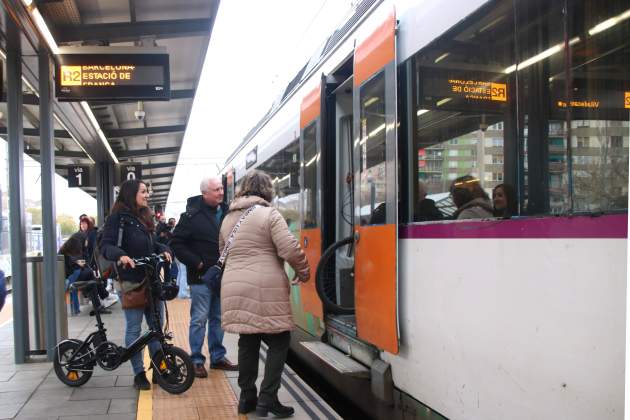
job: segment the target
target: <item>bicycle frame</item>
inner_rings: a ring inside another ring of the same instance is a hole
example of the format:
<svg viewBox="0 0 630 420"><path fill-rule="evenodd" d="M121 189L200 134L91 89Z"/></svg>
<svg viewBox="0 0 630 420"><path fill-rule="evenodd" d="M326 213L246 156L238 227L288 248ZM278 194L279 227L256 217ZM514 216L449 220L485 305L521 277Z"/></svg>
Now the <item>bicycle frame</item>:
<svg viewBox="0 0 630 420"><path fill-rule="evenodd" d="M170 338L168 333L165 333L162 329L162 321L159 306L155 304L155 300L153 293L156 272L159 267L160 262L159 259L157 265L153 267L145 261L138 265L145 265L148 269L153 271L148 289L149 289L149 300L150 310L154 318L153 325L157 325L156 329L150 325L148 330L139 337L127 348L120 346L116 347L121 350L119 362L111 370L115 369L125 362L131 359L133 355L141 351L153 340L157 340L160 344L160 350L163 351L165 347L170 345L165 341ZM97 331L90 333L77 350L75 351L67 362L63 363L59 359L59 363L64 366L72 366L73 370L81 371L85 371L86 369L75 368L73 364L77 359L90 355L89 361L82 361L80 366L84 366L88 363L90 371L97 363L97 353L100 346L104 343L108 342L105 328L98 310L99 304L96 288L92 287L89 293L95 313L97 324ZM58 347L65 342L78 340L64 340L57 344Z"/></svg>

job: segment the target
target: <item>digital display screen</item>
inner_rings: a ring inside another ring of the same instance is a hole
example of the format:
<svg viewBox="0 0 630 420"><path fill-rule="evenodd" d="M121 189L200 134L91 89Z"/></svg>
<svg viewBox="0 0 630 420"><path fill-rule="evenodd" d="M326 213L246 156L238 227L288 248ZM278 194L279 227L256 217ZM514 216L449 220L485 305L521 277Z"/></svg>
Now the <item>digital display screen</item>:
<svg viewBox="0 0 630 420"><path fill-rule="evenodd" d="M625 92L625 99L624 106L626 109L630 109L630 92Z"/></svg>
<svg viewBox="0 0 630 420"><path fill-rule="evenodd" d="M56 96L60 101L105 100L170 100L170 87L169 58L168 54L63 54L58 56L56 71Z"/></svg>
<svg viewBox="0 0 630 420"><path fill-rule="evenodd" d="M472 106L485 109L500 109L508 102L508 85L504 74L469 70L446 69L440 68L425 67L420 69L419 102L421 108L431 109L462 110L468 109Z"/></svg>

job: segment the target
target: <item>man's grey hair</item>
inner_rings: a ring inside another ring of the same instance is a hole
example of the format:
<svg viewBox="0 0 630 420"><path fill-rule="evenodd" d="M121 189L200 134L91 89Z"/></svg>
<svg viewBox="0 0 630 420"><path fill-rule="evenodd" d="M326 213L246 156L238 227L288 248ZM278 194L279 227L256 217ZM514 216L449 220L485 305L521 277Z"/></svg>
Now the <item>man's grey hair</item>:
<svg viewBox="0 0 630 420"><path fill-rule="evenodd" d="M208 177L204 177L201 182L200 185L200 192L202 193L208 191L208 187L211 182L214 181L218 182L221 185L222 181L219 177L215 176L210 176Z"/></svg>

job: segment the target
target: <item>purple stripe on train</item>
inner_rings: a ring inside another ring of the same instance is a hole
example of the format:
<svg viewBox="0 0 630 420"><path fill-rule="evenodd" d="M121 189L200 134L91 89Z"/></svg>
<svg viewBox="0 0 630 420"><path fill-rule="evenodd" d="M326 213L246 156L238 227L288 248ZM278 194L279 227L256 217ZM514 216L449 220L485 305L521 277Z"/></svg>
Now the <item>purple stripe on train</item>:
<svg viewBox="0 0 630 420"><path fill-rule="evenodd" d="M461 221L441 222L426 224L400 225L399 234L400 239L425 238L435 239L462 238L628 238L628 214L613 214L615 215L558 217L522 218L507 220Z"/></svg>

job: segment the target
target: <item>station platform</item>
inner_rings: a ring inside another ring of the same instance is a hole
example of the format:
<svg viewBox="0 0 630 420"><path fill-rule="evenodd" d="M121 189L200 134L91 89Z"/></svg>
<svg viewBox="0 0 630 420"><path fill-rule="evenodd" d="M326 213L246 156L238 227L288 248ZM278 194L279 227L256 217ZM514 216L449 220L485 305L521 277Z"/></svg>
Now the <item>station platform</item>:
<svg viewBox="0 0 630 420"><path fill-rule="evenodd" d="M96 366L93 377L83 387L71 388L61 383L54 373L52 363L41 361L18 365L14 364L12 323L10 317L10 307L5 306L0 315L0 371L0 419L43 420L73 420L78 419L101 420L159 420L236 419L259 418L254 415L237 415L238 396L237 373L209 369L209 378L196 379L190 390L180 395L170 395L155 385L148 391L138 391L133 388L133 375L130 363L126 363L114 371L105 371ZM295 412L294 419L336 419L341 417L286 365L278 398L282 403L294 406ZM175 336L174 343L188 351L188 328L190 300L176 300L169 302L170 325ZM94 329L95 319L89 316L90 306L83 306L80 315L68 318L69 337L83 339ZM123 343L124 329L124 316L119 302L111 307L112 315L103 315L109 339L118 344ZM224 343L228 351L227 358L236 362L238 335L225 334ZM262 378L266 350L263 346L259 368L259 385ZM145 367L149 356L145 351Z"/></svg>

